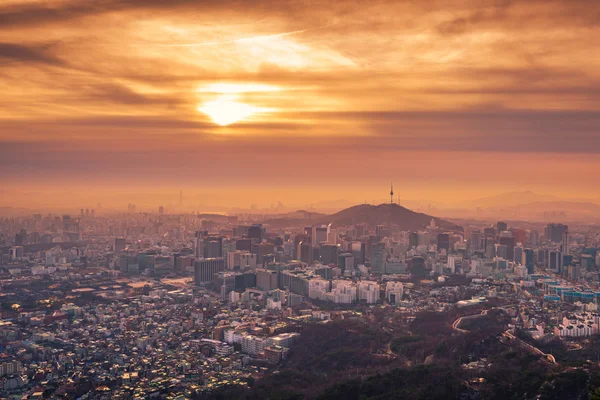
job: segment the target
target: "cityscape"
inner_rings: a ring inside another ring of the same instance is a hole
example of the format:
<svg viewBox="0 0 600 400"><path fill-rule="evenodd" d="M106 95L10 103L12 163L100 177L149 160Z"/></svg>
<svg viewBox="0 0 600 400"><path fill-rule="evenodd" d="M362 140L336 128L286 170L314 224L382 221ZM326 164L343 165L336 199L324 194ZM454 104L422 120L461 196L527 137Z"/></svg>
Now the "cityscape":
<svg viewBox="0 0 600 400"><path fill-rule="evenodd" d="M249 214L240 215L173 213L158 205L156 212L140 213L132 203L120 213L82 208L77 214L37 214L0 219L1 389L5 398L168 398L264 398L266 393L283 398L350 398L346 386L335 387L335 382L361 376L430 367L434 383L441 367L457 375L440 396L463 398L493 398L506 390L501 379L495 382L496 364L510 363L509 355L541 372L543 379L558 379L562 375L598 373L600 322L600 230L597 225L552 223L452 221L414 212L395 203L392 187L389 202L377 205L361 204L330 215L304 211L280 215ZM331 368L326 379L316 371ZM312 380L310 387L298 383L300 379ZM587 380L583 386L568 390L588 390ZM294 372L301 377L282 376Z"/></svg>
<svg viewBox="0 0 600 400"><path fill-rule="evenodd" d="M167 0L1 0L0 9L0 400L600 400L600 0Z"/></svg>

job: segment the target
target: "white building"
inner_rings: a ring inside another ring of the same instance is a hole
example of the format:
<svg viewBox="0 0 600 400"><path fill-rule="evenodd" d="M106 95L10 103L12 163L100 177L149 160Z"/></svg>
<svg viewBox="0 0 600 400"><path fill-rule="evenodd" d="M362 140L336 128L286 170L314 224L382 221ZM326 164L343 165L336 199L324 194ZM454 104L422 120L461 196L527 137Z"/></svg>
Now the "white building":
<svg viewBox="0 0 600 400"><path fill-rule="evenodd" d="M308 288L308 297L314 299L325 300L327 294L330 290L330 281L323 279L312 279L308 281L309 290Z"/></svg>
<svg viewBox="0 0 600 400"><path fill-rule="evenodd" d="M264 352L264 348L266 347L266 340L252 335L247 335L242 337L241 343L242 347L242 351L251 355L257 355Z"/></svg>
<svg viewBox="0 0 600 400"><path fill-rule="evenodd" d="M569 317L564 317L561 324L554 328L554 335L562 337L582 337L594 335L599 333L600 323L600 316L595 313L584 313L580 314L576 314Z"/></svg>
<svg viewBox="0 0 600 400"><path fill-rule="evenodd" d="M267 301L267 309L272 310L281 310L282 308L282 302L280 301L275 301L274 299L270 298L268 298Z"/></svg>
<svg viewBox="0 0 600 400"><path fill-rule="evenodd" d="M372 304L377 302L380 297L380 293L379 286L377 282L369 281L360 281L358 284L358 300L365 300L368 304Z"/></svg>
<svg viewBox="0 0 600 400"><path fill-rule="evenodd" d="M403 296L404 288L402 282L386 281L385 295L386 299L392 304L399 303Z"/></svg>

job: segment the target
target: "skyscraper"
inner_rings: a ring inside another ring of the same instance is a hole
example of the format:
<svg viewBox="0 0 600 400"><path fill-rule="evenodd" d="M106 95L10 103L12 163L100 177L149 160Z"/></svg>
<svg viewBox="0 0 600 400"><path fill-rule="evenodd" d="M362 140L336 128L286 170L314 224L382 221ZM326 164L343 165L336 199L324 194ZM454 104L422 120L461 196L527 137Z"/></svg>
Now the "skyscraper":
<svg viewBox="0 0 600 400"><path fill-rule="evenodd" d="M385 243L373 243L371 251L371 272L374 273L383 274L385 271L386 254L386 250Z"/></svg>
<svg viewBox="0 0 600 400"><path fill-rule="evenodd" d="M448 251L450 247L450 235L447 233L439 233L437 236L437 242L438 250L444 249Z"/></svg>
<svg viewBox="0 0 600 400"><path fill-rule="evenodd" d="M563 233L568 230L568 226L561 224L550 223L552 224L548 224L545 230L545 239L557 243L562 243Z"/></svg>
<svg viewBox="0 0 600 400"><path fill-rule="evenodd" d="M313 247L319 247L320 244L327 242L330 230L331 224L327 225L313 226L311 230L311 242Z"/></svg>
<svg viewBox="0 0 600 400"><path fill-rule="evenodd" d="M126 240L123 238L116 238L115 240L114 249L115 253L118 253L124 250L126 246Z"/></svg>
<svg viewBox="0 0 600 400"><path fill-rule="evenodd" d="M564 230L562 234L562 253L565 257L566 256L570 255L569 242L569 235L568 230Z"/></svg>
<svg viewBox="0 0 600 400"><path fill-rule="evenodd" d="M194 265L194 283L197 285L207 282L212 282L214 278L214 275L225 270L225 262L223 258L213 258L209 259L205 259L195 260Z"/></svg>
<svg viewBox="0 0 600 400"><path fill-rule="evenodd" d="M504 236L499 238L499 243L506 246L506 258L509 260L513 261L515 260L514 253L515 243L515 239L512 237L506 236Z"/></svg>
<svg viewBox="0 0 600 400"><path fill-rule="evenodd" d="M327 264L337 264L338 261L339 245L338 245L324 243L320 245L320 259L322 263Z"/></svg>
<svg viewBox="0 0 600 400"><path fill-rule="evenodd" d="M523 250L522 259L522 264L526 266L529 275L533 274L534 272L535 258L533 249L527 248Z"/></svg>
<svg viewBox="0 0 600 400"><path fill-rule="evenodd" d="M481 250L482 242L482 235L480 231L478 230L474 230L471 232L470 241L470 245L472 250L477 251Z"/></svg>

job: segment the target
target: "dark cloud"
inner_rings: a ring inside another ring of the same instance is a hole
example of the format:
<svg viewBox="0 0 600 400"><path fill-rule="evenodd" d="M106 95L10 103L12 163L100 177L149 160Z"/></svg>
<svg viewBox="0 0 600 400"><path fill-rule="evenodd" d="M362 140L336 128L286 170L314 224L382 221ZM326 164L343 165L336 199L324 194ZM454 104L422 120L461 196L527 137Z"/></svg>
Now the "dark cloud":
<svg viewBox="0 0 600 400"><path fill-rule="evenodd" d="M19 62L20 63L26 63L45 64L55 66L66 66L65 62L51 53L52 45L33 46L29 46L13 43L0 43L0 64Z"/></svg>
<svg viewBox="0 0 600 400"><path fill-rule="evenodd" d="M295 8L296 1L286 2L277 2L254 0L163 0L92 0L88 1L74 0L55 5L50 2L42 2L31 4L19 4L0 7L0 27L37 25L41 24L71 20L91 16L95 16L115 12L141 10L175 10L179 8L185 8L192 12L203 13L214 9L244 11L251 10L256 11L260 10L274 12L283 12ZM273 4L278 6L273 10Z"/></svg>

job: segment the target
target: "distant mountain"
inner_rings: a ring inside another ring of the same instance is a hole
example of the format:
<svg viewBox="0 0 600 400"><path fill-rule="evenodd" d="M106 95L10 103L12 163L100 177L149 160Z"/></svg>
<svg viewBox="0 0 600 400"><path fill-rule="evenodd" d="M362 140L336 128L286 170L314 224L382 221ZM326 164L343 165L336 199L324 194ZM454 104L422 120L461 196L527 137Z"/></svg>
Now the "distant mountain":
<svg viewBox="0 0 600 400"><path fill-rule="evenodd" d="M589 202L565 201L550 201L546 202L536 202L516 205L508 208L523 211L539 212L557 210L569 211L581 213L581 212L600 213L600 205Z"/></svg>
<svg viewBox="0 0 600 400"><path fill-rule="evenodd" d="M551 219L562 222L579 221L595 222L600 220L600 205L589 202L565 201L554 201L550 202L538 202L523 204L507 207L503 207L491 208L486 211L509 218L517 218L531 220L546 220Z"/></svg>
<svg viewBox="0 0 600 400"><path fill-rule="evenodd" d="M468 201L468 205L472 207L493 208L514 206L522 204L541 202L561 201L561 200L558 196L541 194L530 191L515 191Z"/></svg>
<svg viewBox="0 0 600 400"><path fill-rule="evenodd" d="M312 203L310 208L315 210L328 211L330 212L344 209L353 205L353 202L342 199L337 200L327 200L319 201Z"/></svg>
<svg viewBox="0 0 600 400"><path fill-rule="evenodd" d="M0 216L10 217L21 216L32 214L32 212L30 209L19 207L0 207Z"/></svg>
<svg viewBox="0 0 600 400"><path fill-rule="evenodd" d="M383 224L390 224L397 227L400 230L409 230L416 231L424 228L429 225L433 218L437 226L447 230L458 231L462 231L462 227L448 221L429 215L415 212L396 204L386 204L374 205L362 204L351 207L330 215L311 214L311 218L275 219L265 221L266 224L273 226L283 226L319 224L327 224L331 223L333 227L346 226L356 224L366 223L372 226Z"/></svg>

